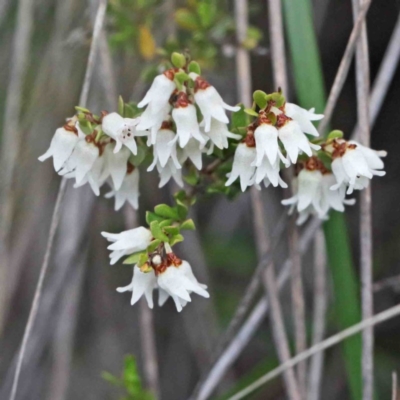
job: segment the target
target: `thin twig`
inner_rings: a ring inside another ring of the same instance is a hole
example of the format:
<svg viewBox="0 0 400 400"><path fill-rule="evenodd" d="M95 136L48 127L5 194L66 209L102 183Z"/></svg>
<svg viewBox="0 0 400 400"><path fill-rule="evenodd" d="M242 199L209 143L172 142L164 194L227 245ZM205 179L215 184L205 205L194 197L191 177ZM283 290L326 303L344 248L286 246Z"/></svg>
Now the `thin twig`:
<svg viewBox="0 0 400 400"><path fill-rule="evenodd" d="M394 370L392 373L392 400L397 400L397 374Z"/></svg>
<svg viewBox="0 0 400 400"><path fill-rule="evenodd" d="M318 230L314 242L314 251L315 255L314 264L314 301L313 324L313 334L312 345L316 345L322 341L325 333L326 324L326 320L325 316L327 307L327 295L326 272L326 256L324 238L322 230ZM320 352L313 356L310 363L308 392L307 399L310 400L318 400L320 397L321 386L323 374L323 368L324 352Z"/></svg>
<svg viewBox="0 0 400 400"><path fill-rule="evenodd" d="M139 317L140 335L142 355L143 355L145 380L148 387L155 397L157 399L161 398L160 397L159 375L158 370L157 353L155 335L153 313L149 308L145 299L143 297L139 304ZM128 204L124 209L125 220L127 229L131 229L137 226L137 212Z"/></svg>
<svg viewBox="0 0 400 400"><path fill-rule="evenodd" d="M387 288L391 288L397 291L398 290L400 289L400 274L396 276L392 277L380 280L380 281L374 283L373 286L373 291L375 292L379 292Z"/></svg>
<svg viewBox="0 0 400 400"><path fill-rule="evenodd" d="M25 76L27 71L34 16L34 0L20 0L18 3L18 8L15 37L13 43L10 74L5 107L1 149L1 169L2 173L0 177L1 188L0 193L0 203L1 207L0 222L0 322L0 332L2 331L5 311L8 301L7 278L6 274L8 265L9 252L7 248L7 243L12 221L14 201L13 180L17 163L21 140L21 130L19 125L21 110L23 85ZM2 2L1 16L5 14L8 7L7 2Z"/></svg>
<svg viewBox="0 0 400 400"><path fill-rule="evenodd" d="M370 95L369 116L370 126L372 127L374 124L382 106L390 84L396 71L400 56L400 13L386 50L378 72L373 84L373 87ZM352 136L357 138L359 134L359 127L358 124Z"/></svg>
<svg viewBox="0 0 400 400"><path fill-rule="evenodd" d="M371 187L369 186L360 194L360 244L361 258L360 262L361 276L361 290L362 316L363 320L370 318L373 314L373 302L372 279L373 272L372 261L372 232ZM369 110L370 77L368 43L367 36L366 23L364 20L361 30L356 49L356 75L357 107L358 121L360 129L359 139L361 144L368 147L370 143ZM363 400L373 400L373 359L374 339L373 326L364 330L362 334L362 367L363 389ZM364 4L364 0L352 0L353 12L353 17L355 21L359 13L360 4Z"/></svg>
<svg viewBox="0 0 400 400"><path fill-rule="evenodd" d="M61 213L61 205L65 193L67 181L65 177L61 181L52 217L50 229L44 259L40 269L40 273L34 297L25 329L15 372L10 398L10 400L15 400L19 378L22 366L27 343L34 323L36 318L41 297L44 279L47 271L56 232ZM95 55L96 53L101 30L104 20L107 3L107 0L100 0L99 6L96 15L91 46L88 59L84 81L79 101L80 105L85 105L88 97L90 83L93 72Z"/></svg>
<svg viewBox="0 0 400 400"><path fill-rule="evenodd" d="M366 0L361 7L354 25L348 42L333 83L324 112L324 118L321 122L318 129L321 134L323 134L327 128L332 117L333 112L342 89L348 74L357 42L359 35L360 35L362 26L372 0Z"/></svg>
<svg viewBox="0 0 400 400"><path fill-rule="evenodd" d="M291 359L263 376L241 391L228 399L229 400L240 400L269 381L278 376L288 369L316 354L327 349L356 334L366 329L400 315L400 305L396 305L372 317L350 327L332 336Z"/></svg>

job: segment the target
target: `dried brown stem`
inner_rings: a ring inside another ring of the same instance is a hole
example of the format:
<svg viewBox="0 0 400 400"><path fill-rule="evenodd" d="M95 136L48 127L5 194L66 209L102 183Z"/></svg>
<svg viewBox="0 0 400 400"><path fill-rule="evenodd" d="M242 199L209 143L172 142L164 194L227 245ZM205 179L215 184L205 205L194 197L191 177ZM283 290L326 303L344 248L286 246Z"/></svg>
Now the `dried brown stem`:
<svg viewBox="0 0 400 400"><path fill-rule="evenodd" d="M350 327L332 336L291 359L263 376L235 395L229 398L229 400L240 400L269 381L283 373L286 370L292 367L314 355L329 348L354 335L376 325L400 315L400 305L396 305L376 315Z"/></svg>
<svg viewBox="0 0 400 400"><path fill-rule="evenodd" d="M15 400L19 379L27 344L32 328L36 318L42 293L43 285L47 270L54 241L55 235L61 215L61 205L66 189L67 180L64 177L61 181L52 217L49 235L46 248L44 259L40 269L39 279L35 290L35 294L29 314L27 325L26 325L16 367L10 398L10 400ZM90 49L86 70L84 81L80 97L80 105L85 105L87 101L90 83L93 72L95 55L96 53L101 30L104 20L107 2L106 0L100 0L99 6L96 15L93 33L92 43Z"/></svg>

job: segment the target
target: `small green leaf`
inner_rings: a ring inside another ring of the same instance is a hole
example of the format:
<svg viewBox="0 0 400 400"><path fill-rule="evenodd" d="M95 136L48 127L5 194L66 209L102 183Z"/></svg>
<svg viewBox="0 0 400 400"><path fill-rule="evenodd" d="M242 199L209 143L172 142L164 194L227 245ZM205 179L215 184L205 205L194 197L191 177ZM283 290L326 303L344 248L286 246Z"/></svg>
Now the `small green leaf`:
<svg viewBox="0 0 400 400"><path fill-rule="evenodd" d="M181 204L178 204L177 207L179 218L181 220L187 219L186 218L188 213L188 209L185 205Z"/></svg>
<svg viewBox="0 0 400 400"><path fill-rule="evenodd" d="M177 211L177 210L165 204L158 204L154 209L154 210L157 215L161 217L170 219L175 220L179 218Z"/></svg>
<svg viewBox="0 0 400 400"><path fill-rule="evenodd" d="M256 117L260 116L259 115L256 111L251 108L245 108L244 111L246 114Z"/></svg>
<svg viewBox="0 0 400 400"><path fill-rule="evenodd" d="M184 55L180 53L176 52L173 52L171 56L171 61L173 65L177 68L183 68L186 64L186 59Z"/></svg>
<svg viewBox="0 0 400 400"><path fill-rule="evenodd" d="M139 252L135 253L126 258L123 262L123 264L131 265L132 264L137 264L140 258L143 253L147 254L147 252Z"/></svg>
<svg viewBox="0 0 400 400"><path fill-rule="evenodd" d="M139 167L145 159L149 148L144 144L142 145L138 145L137 148L137 154L135 155L131 154L131 155L129 158L129 159L135 167Z"/></svg>
<svg viewBox="0 0 400 400"><path fill-rule="evenodd" d="M196 168L190 168L187 174L187 175L184 176L184 179L189 185L194 186L199 182L199 174Z"/></svg>
<svg viewBox="0 0 400 400"><path fill-rule="evenodd" d="M246 114L244 105L240 103L240 110L237 111L232 114L232 128L236 128L247 127L249 123L249 119L248 114Z"/></svg>
<svg viewBox="0 0 400 400"><path fill-rule="evenodd" d="M164 219L164 218L152 212L148 211L146 211L146 221L149 226L153 221L163 221Z"/></svg>
<svg viewBox="0 0 400 400"><path fill-rule="evenodd" d="M90 113L90 110L86 108L79 106L75 106L75 109L78 111L80 111L84 113Z"/></svg>
<svg viewBox="0 0 400 400"><path fill-rule="evenodd" d="M264 92L260 90L256 90L253 94L253 98L255 102L258 106L261 109L265 108L267 104L267 94Z"/></svg>
<svg viewBox="0 0 400 400"><path fill-rule="evenodd" d="M193 230L197 229L195 227L194 221L192 219L188 219L181 224L180 228L183 230Z"/></svg>
<svg viewBox="0 0 400 400"><path fill-rule="evenodd" d="M199 64L195 61L191 61L189 64L188 69L189 73L193 72L199 75L201 75L201 69Z"/></svg>
<svg viewBox="0 0 400 400"><path fill-rule="evenodd" d="M280 93L279 92L275 92L270 95L271 99L275 102L275 106L279 108L281 107L285 104L286 100L284 96Z"/></svg>
<svg viewBox="0 0 400 400"><path fill-rule="evenodd" d="M167 219L160 222L160 227L163 228L167 226L170 226L171 225L173 221L171 219Z"/></svg>
<svg viewBox="0 0 400 400"><path fill-rule="evenodd" d="M324 167L328 169L329 170L331 170L332 159L326 152L322 151L318 151L317 154L318 158L321 160L324 165Z"/></svg>
<svg viewBox="0 0 400 400"><path fill-rule="evenodd" d="M143 266L143 265L147 263L148 259L148 253L146 252L142 252L144 253L141 253L138 261L137 264L139 268Z"/></svg>
<svg viewBox="0 0 400 400"><path fill-rule="evenodd" d="M124 116L124 106L125 104L123 99L122 96L119 96L118 101L118 113L122 116Z"/></svg>
<svg viewBox="0 0 400 400"><path fill-rule="evenodd" d="M147 252L150 253L154 252L156 249L161 243L162 242L158 239L154 239L156 240L153 240L147 248Z"/></svg>
<svg viewBox="0 0 400 400"><path fill-rule="evenodd" d="M175 245L175 244L183 241L184 239L184 237L180 234L176 234L178 235L175 235L171 238L170 243L171 246Z"/></svg>
<svg viewBox="0 0 400 400"><path fill-rule="evenodd" d="M339 130L332 130L327 137L327 140L332 140L338 138L343 138L344 134L343 131Z"/></svg>
<svg viewBox="0 0 400 400"><path fill-rule="evenodd" d="M152 234L155 239L158 239L163 242L169 242L169 238L168 237L163 231L158 221L154 221L150 223L150 229Z"/></svg>
<svg viewBox="0 0 400 400"><path fill-rule="evenodd" d="M180 233L180 229L178 227L174 226L166 226L164 229L164 230L167 234L175 236L176 235Z"/></svg>
<svg viewBox="0 0 400 400"><path fill-rule="evenodd" d="M182 71L176 73L174 78L180 83L182 84L190 79L189 75Z"/></svg>

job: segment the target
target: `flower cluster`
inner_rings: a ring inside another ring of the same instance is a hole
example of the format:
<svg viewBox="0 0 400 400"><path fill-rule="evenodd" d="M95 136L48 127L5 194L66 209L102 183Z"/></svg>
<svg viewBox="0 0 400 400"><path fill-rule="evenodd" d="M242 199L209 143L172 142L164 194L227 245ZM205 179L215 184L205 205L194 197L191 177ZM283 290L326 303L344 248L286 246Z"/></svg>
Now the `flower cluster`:
<svg viewBox="0 0 400 400"><path fill-rule="evenodd" d="M193 220L187 220L180 223L179 212L183 213L182 202L174 209L164 204L157 206L154 213L147 213L147 219L150 223L150 229L140 227L115 234L105 232L101 234L111 243L107 248L112 251L110 254L111 264L115 264L123 256L129 256L124 263L129 264L134 264L132 281L128 286L117 288L118 292L132 291L131 304L132 306L144 295L149 307L153 309L153 292L156 288L159 293L158 305L162 306L170 296L173 300L179 313L191 299L191 294L195 293L203 297L208 298L207 286L198 282L189 263L180 259L172 252L171 245L183 239L179 233L181 229L194 229Z"/></svg>

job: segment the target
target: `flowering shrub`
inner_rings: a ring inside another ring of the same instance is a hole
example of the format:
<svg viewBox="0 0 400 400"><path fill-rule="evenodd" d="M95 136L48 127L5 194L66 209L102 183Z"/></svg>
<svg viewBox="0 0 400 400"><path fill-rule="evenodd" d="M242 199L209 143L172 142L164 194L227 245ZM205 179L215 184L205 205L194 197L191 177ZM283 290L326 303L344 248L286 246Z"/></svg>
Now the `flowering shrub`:
<svg viewBox="0 0 400 400"><path fill-rule="evenodd" d="M46 153L39 160L53 157L54 171L68 179L75 179L75 188L88 183L97 196L100 192L100 187L107 183L111 190L105 197L115 197L115 209L119 210L127 201L133 208L138 209L139 187L139 169L147 165L147 171L158 170L161 188L172 179L183 188L186 181L187 189L175 194L176 205L172 207L162 203L146 214L147 228L140 227L119 233L102 233L109 243L111 265L126 255L124 263L134 265L132 282L127 287L117 288L119 292L132 291L132 306L144 295L149 306L153 309L153 291L158 290L160 307L171 296L179 312L190 301L192 292L204 297L209 297L206 286L198 282L189 263L180 259L171 248L184 239L181 232L186 229L194 229L194 222L186 216L198 193L223 193L231 198L251 185L260 190L260 185L287 188L287 184L281 176L281 170L294 166L293 197L281 201L290 207L289 212L298 211L298 224L304 223L311 214L327 220L330 209L343 212L346 205L354 204L355 200L346 198L355 191L365 189L374 175L384 176L382 157L387 153L367 148L354 141L346 141L341 131L334 130L325 138L321 138L312 122L322 119L322 115L287 102L281 90L268 94L260 90L254 91L252 108L226 105L220 94L201 74L199 64L180 53L173 53L170 67L156 77L143 99L137 104L126 104L120 99L119 112L96 114L77 106L77 114L67 120L65 125L57 130ZM230 127L227 111L233 112ZM208 164L203 165L203 155Z"/></svg>

